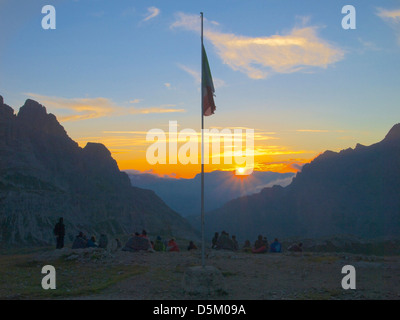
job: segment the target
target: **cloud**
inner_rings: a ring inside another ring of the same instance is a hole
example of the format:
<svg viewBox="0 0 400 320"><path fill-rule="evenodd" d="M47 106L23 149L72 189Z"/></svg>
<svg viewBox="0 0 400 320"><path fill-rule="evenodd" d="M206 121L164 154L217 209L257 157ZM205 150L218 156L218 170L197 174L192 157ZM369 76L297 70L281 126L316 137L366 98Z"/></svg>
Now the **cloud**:
<svg viewBox="0 0 400 320"><path fill-rule="evenodd" d="M330 131L328 130L323 130L307 129L298 129L300 130L296 130L296 132L305 132L320 133L325 133Z"/></svg>
<svg viewBox="0 0 400 320"><path fill-rule="evenodd" d="M132 114L142 114L161 113L169 113L184 112L187 110L180 108L182 109L179 109L173 108L177 106L176 105L170 104L165 104L167 105L155 106L157 107L152 107L137 109L131 109L129 113Z"/></svg>
<svg viewBox="0 0 400 320"><path fill-rule="evenodd" d="M46 96L33 93L26 93L26 95L39 101L39 102L47 107L62 110L63 115L57 116L61 122L93 119L115 115L142 114L167 113L180 112L185 112L185 110L173 108L176 105L163 105L155 107L139 108L130 107L128 108L119 106L109 99L101 97L93 98L66 98ZM140 102L139 98L131 101L129 102L133 104Z"/></svg>
<svg viewBox="0 0 400 320"><path fill-rule="evenodd" d="M319 37L317 33L318 28L314 26L299 28L293 28L289 33L282 35L274 35L262 37L252 37L220 32L215 29L215 24L206 24L204 34L205 38L211 41L221 59L226 64L234 70L242 72L252 79L261 79L265 78L272 73L290 73L314 67L327 68L327 66L343 59L344 55L344 51L336 47ZM191 15L179 12L176 16L176 20L171 26L172 29L177 28L200 32L199 19L198 15Z"/></svg>
<svg viewBox="0 0 400 320"><path fill-rule="evenodd" d="M393 28L396 33L398 43L400 46L400 9L389 10L381 8L378 8L376 14L386 22Z"/></svg>
<svg viewBox="0 0 400 320"><path fill-rule="evenodd" d="M101 97L95 98L74 98L70 99L57 97L53 97L47 96L31 93L26 93L30 97L36 99L47 107L58 109L65 110L69 113L73 112L75 114L60 116L59 119L61 122L70 121L83 120L103 117L108 116L119 111L120 107L116 106L112 101L106 98Z"/></svg>
<svg viewBox="0 0 400 320"><path fill-rule="evenodd" d="M395 20L398 22L400 22L400 9L391 10L387 10L382 8L378 8L378 10L377 15L383 19L386 19Z"/></svg>
<svg viewBox="0 0 400 320"><path fill-rule="evenodd" d="M301 171L303 166L304 166L304 164L294 163L292 163L291 166L292 167L296 170L299 171Z"/></svg>
<svg viewBox="0 0 400 320"><path fill-rule="evenodd" d="M150 7L146 10L148 10L148 15L141 21L147 21L154 18L160 14L160 9L159 9L155 7Z"/></svg>
<svg viewBox="0 0 400 320"><path fill-rule="evenodd" d="M313 159L288 159L290 160L276 161L258 163L256 166L258 170L266 171L285 172L298 172L302 170L303 166L307 163L308 163Z"/></svg>
<svg viewBox="0 0 400 320"><path fill-rule="evenodd" d="M314 154L315 152L316 151L310 150L292 150L288 149L283 146L267 146L265 147L261 146L257 146L256 145L255 150L256 155L260 155L275 156L282 155L303 154Z"/></svg>
<svg viewBox="0 0 400 320"><path fill-rule="evenodd" d="M360 53L364 53L366 51L378 51L383 50L380 48L374 43L370 41L367 41L359 37L358 40L362 46L363 48L359 50Z"/></svg>
<svg viewBox="0 0 400 320"><path fill-rule="evenodd" d="M299 129L294 131L303 133L305 132L308 133L343 133L346 131L342 130L329 130L313 129Z"/></svg>
<svg viewBox="0 0 400 320"><path fill-rule="evenodd" d="M277 185L284 187L288 186L292 182L293 178L292 176L290 177L277 179L270 182L266 184L257 185L252 188L253 189L247 190L246 189L246 194L258 193L265 188L269 188L274 186Z"/></svg>
<svg viewBox="0 0 400 320"><path fill-rule="evenodd" d="M140 103L142 100L143 99L133 99L135 100L130 100L129 103L134 104Z"/></svg>

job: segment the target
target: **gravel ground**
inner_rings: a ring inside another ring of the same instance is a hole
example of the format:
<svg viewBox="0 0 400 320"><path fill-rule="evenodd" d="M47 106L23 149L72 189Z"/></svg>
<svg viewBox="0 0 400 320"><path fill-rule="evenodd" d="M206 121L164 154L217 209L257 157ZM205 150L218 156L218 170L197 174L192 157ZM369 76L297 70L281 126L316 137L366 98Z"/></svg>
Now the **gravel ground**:
<svg viewBox="0 0 400 320"><path fill-rule="evenodd" d="M220 270L223 276L224 289L213 295L201 296L190 295L185 292L183 284L183 277L186 269L201 264L200 250L193 252L186 251L170 253L160 252L139 252L133 253L120 251L105 255L103 259L96 262L112 266L118 265L125 266L143 266L147 268L147 272L125 279L94 295L75 297L79 299L132 299L161 300L165 299L180 300L198 299L247 300L278 299L400 299L400 256L386 257L361 255L342 253L311 253L293 254L289 253L273 254L254 254L243 252L238 252L210 250L206 250L206 265L212 266ZM344 265L353 265L356 270L356 290L344 290L341 285L342 278L346 275L341 273ZM79 253L72 258L79 260ZM89 261L82 260L82 263L94 263Z"/></svg>

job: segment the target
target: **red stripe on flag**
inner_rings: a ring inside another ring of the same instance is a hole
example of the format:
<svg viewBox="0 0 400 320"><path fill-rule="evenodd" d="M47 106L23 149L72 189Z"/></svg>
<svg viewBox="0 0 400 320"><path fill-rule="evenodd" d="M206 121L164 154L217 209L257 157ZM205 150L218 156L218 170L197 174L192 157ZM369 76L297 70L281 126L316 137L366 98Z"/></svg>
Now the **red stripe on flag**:
<svg viewBox="0 0 400 320"><path fill-rule="evenodd" d="M204 116L209 116L215 113L216 108L213 97L213 92L211 87L209 86L205 88L204 89L204 94L205 92L203 99L203 112Z"/></svg>

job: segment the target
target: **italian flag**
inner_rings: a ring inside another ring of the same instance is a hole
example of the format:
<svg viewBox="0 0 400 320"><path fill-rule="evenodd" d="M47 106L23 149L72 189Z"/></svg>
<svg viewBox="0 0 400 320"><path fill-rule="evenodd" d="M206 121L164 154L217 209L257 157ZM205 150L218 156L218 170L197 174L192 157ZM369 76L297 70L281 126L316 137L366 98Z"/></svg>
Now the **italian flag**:
<svg viewBox="0 0 400 320"><path fill-rule="evenodd" d="M215 91L212 78L210 69L206 53L204 46L202 48L203 52L202 71L202 83L203 105L203 115L208 116L212 115L216 109L214 101L214 93Z"/></svg>

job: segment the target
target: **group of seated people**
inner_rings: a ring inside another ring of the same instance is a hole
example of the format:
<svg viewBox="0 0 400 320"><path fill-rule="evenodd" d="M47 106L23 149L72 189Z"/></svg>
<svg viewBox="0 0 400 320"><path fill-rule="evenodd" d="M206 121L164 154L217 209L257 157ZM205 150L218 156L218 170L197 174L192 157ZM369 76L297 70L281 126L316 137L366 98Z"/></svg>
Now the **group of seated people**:
<svg viewBox="0 0 400 320"><path fill-rule="evenodd" d="M244 247L245 250L250 251L253 253L265 253L269 251L269 252L274 253L281 253L282 251L282 246L278 239L276 237L273 242L269 245L267 238L262 236L263 235L259 235L257 240L255 242L253 247L251 247L250 242L251 241L246 240Z"/></svg>
<svg viewBox="0 0 400 320"><path fill-rule="evenodd" d="M155 241L151 241L148 236L146 230L142 230L142 233L135 232L127 242L123 249L119 238L115 239L117 249L122 248L123 251L141 251L176 252L181 251L174 237L164 242L161 237L157 236ZM242 248L242 251L254 253L264 253L269 252L274 253L278 253L282 252L282 245L277 238L269 245L266 237L259 235L253 246L251 244L249 240L246 240ZM89 240L83 232L79 232L74 241L71 249L92 248L107 248L108 240L106 235L102 234L99 242L96 241L96 237L92 236ZM235 235L230 236L226 231L222 231L220 235L217 231L212 240L212 249L222 249L235 251L239 250L239 244ZM302 243L290 245L287 250L293 252L303 252ZM190 240L187 250L189 251L198 249L194 242Z"/></svg>
<svg viewBox="0 0 400 320"><path fill-rule="evenodd" d="M233 250L235 251L239 249L239 245L235 235L232 235L232 237L230 237L228 232L224 231L222 231L220 235L217 231L215 234L212 240L212 249L218 249Z"/></svg>
<svg viewBox="0 0 400 320"><path fill-rule="evenodd" d="M274 253L278 253L282 252L282 245L277 238L269 245L267 238L259 235L253 246L251 244L249 240L246 240L242 249L242 250L246 252L257 253L264 253L269 252ZM218 249L235 250L233 251L239 250L239 244L234 234L231 239L226 231L222 231L220 235L217 231L212 239L212 249ZM302 243L294 244L288 247L287 251L298 252L302 252Z"/></svg>
<svg viewBox="0 0 400 320"><path fill-rule="evenodd" d="M243 250L247 252L258 253L264 253L269 252L274 253L278 253L282 252L282 246L278 239L276 237L273 242L269 245L267 238L262 236L263 235L259 235L253 246L251 244L249 240L246 240L244 246L243 245Z"/></svg>
<svg viewBox="0 0 400 320"><path fill-rule="evenodd" d="M96 237L94 236L88 239L86 235L83 232L79 232L79 233L74 240L73 244L72 245L72 249L96 248L103 248L103 249L107 248L108 243L108 239L106 235L102 234L101 234L99 243L96 241ZM121 243L119 239L115 239L118 248L121 248Z"/></svg>
<svg viewBox="0 0 400 320"><path fill-rule="evenodd" d="M161 237L159 236L158 235L155 241L156 242L150 241L150 242L154 251L165 252L178 252L181 250L176 242L176 239L173 237L167 241L163 241Z"/></svg>
<svg viewBox="0 0 400 320"><path fill-rule="evenodd" d="M113 246L117 249L122 248L123 251L129 251L133 252L138 251L150 251L179 252L180 249L174 237L171 238L167 241L163 241L161 237L158 235L155 241L151 241L148 236L146 230L142 230L142 232L140 235L137 231L129 238L124 247L123 248L120 241L117 237ZM72 245L72 249L97 248L107 248L108 244L108 239L106 235L102 234L98 243L96 239L95 235L88 239L86 235L82 232L79 233L74 240ZM187 250L195 250L198 248L193 241L190 241Z"/></svg>
<svg viewBox="0 0 400 320"><path fill-rule="evenodd" d="M168 240L162 240L161 236L157 236L155 241L151 241L148 236L146 230L143 230L141 234L137 232L128 240L125 246L122 250L125 251L141 251L146 250L144 251L167 252L179 252L180 250L175 238L173 237ZM189 250L193 250L197 249L197 247L192 240L190 242L187 249Z"/></svg>
<svg viewBox="0 0 400 320"><path fill-rule="evenodd" d="M152 246L155 251L177 252L181 251L180 250L175 238L171 238L168 242L166 241L163 242L160 236L157 236L156 240L154 243L151 241ZM198 249L194 242L190 241L188 246L187 249L189 251Z"/></svg>

